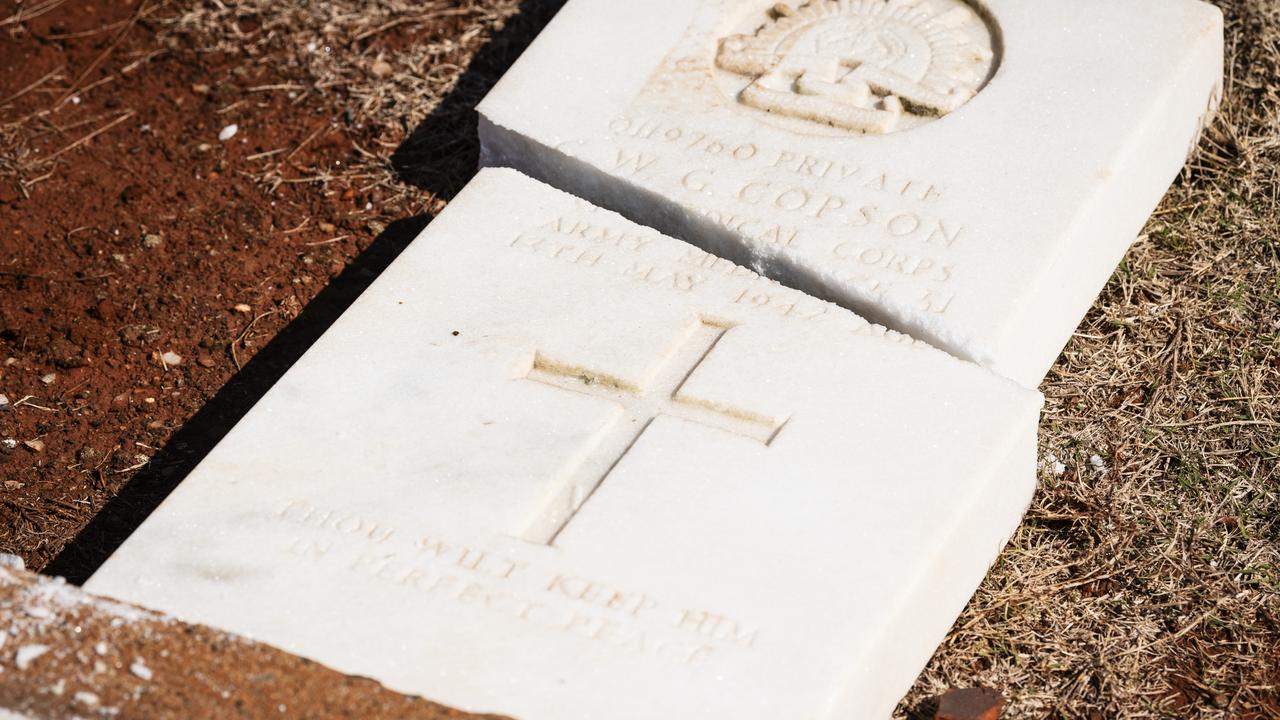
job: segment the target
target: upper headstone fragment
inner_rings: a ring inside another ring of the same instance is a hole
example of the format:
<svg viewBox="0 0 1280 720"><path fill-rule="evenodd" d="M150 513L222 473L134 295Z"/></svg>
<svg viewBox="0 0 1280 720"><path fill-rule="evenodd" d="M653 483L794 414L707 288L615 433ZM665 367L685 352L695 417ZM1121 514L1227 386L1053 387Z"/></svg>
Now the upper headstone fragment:
<svg viewBox="0 0 1280 720"><path fill-rule="evenodd" d="M1223 55L1222 13L1200 0L822 0L572 0L480 106L485 164L511 166L781 281L987 366L1030 387L1038 384L1183 164L1220 98Z"/></svg>

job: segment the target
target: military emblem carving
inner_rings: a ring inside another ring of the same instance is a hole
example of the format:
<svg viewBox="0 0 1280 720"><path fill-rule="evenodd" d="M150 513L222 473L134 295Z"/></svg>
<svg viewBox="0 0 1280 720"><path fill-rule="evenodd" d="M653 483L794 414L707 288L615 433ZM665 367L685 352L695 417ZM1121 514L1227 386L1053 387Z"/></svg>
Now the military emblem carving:
<svg viewBox="0 0 1280 720"><path fill-rule="evenodd" d="M859 133L884 134L915 127L953 112L973 98L995 69L995 38L984 17L964 0L811 0L797 7L784 3L775 4L754 34L733 34L720 40L715 66L748 82L737 94L738 102L761 111Z"/></svg>

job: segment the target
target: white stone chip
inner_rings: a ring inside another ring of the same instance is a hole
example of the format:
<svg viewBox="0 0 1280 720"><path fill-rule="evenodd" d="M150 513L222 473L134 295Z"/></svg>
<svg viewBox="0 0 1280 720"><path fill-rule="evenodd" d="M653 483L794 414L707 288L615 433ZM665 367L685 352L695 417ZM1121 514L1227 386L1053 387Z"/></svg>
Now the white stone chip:
<svg viewBox="0 0 1280 720"><path fill-rule="evenodd" d="M225 142L230 140L235 137L239 129L237 124L229 124L220 131L218 137L219 141Z"/></svg>
<svg viewBox="0 0 1280 720"><path fill-rule="evenodd" d="M27 615L35 619L50 619L53 615L52 610L46 607L40 606L31 606L24 609Z"/></svg>
<svg viewBox="0 0 1280 720"><path fill-rule="evenodd" d="M20 647L16 652L14 662L17 669L21 671L27 670L35 660L47 653L51 649L48 645L35 644L31 644Z"/></svg>
<svg viewBox="0 0 1280 720"><path fill-rule="evenodd" d="M153 679L153 671L141 660L135 660L130 666L130 672L137 677L145 681L149 681Z"/></svg>
<svg viewBox="0 0 1280 720"><path fill-rule="evenodd" d="M1224 24L1220 10L1198 0L983 0L980 11L962 0L808 0L778 14L769 0L571 0L480 106L483 164L511 166L820 297L826 297L1032 387L1038 384L1183 164L1221 98Z"/></svg>
<svg viewBox="0 0 1280 720"><path fill-rule="evenodd" d="M246 635L446 705L529 720L649 720L660 718L885 718L922 668L1020 520L1035 486L1038 394L988 372L509 171L483 171L259 403L87 584L89 590Z"/></svg>

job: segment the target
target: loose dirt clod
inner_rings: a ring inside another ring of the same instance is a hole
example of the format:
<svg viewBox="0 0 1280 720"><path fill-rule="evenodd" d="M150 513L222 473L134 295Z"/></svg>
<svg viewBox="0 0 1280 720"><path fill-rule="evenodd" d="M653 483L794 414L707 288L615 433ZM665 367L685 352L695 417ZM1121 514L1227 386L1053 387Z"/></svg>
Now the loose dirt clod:
<svg viewBox="0 0 1280 720"><path fill-rule="evenodd" d="M997 692L983 688L971 688L950 690L940 698L935 720L998 720L1005 705L1005 699Z"/></svg>

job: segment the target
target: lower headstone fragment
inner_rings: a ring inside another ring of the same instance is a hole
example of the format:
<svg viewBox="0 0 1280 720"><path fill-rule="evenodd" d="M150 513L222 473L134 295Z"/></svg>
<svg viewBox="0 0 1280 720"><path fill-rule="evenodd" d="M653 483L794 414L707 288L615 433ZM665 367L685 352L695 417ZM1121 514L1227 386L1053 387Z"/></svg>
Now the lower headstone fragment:
<svg viewBox="0 0 1280 720"><path fill-rule="evenodd" d="M456 707L534 720L886 717L919 672L1017 524L1033 493L1038 394L1005 379L515 173L484 170L219 445L90 581L88 589L267 641L327 665Z"/></svg>

